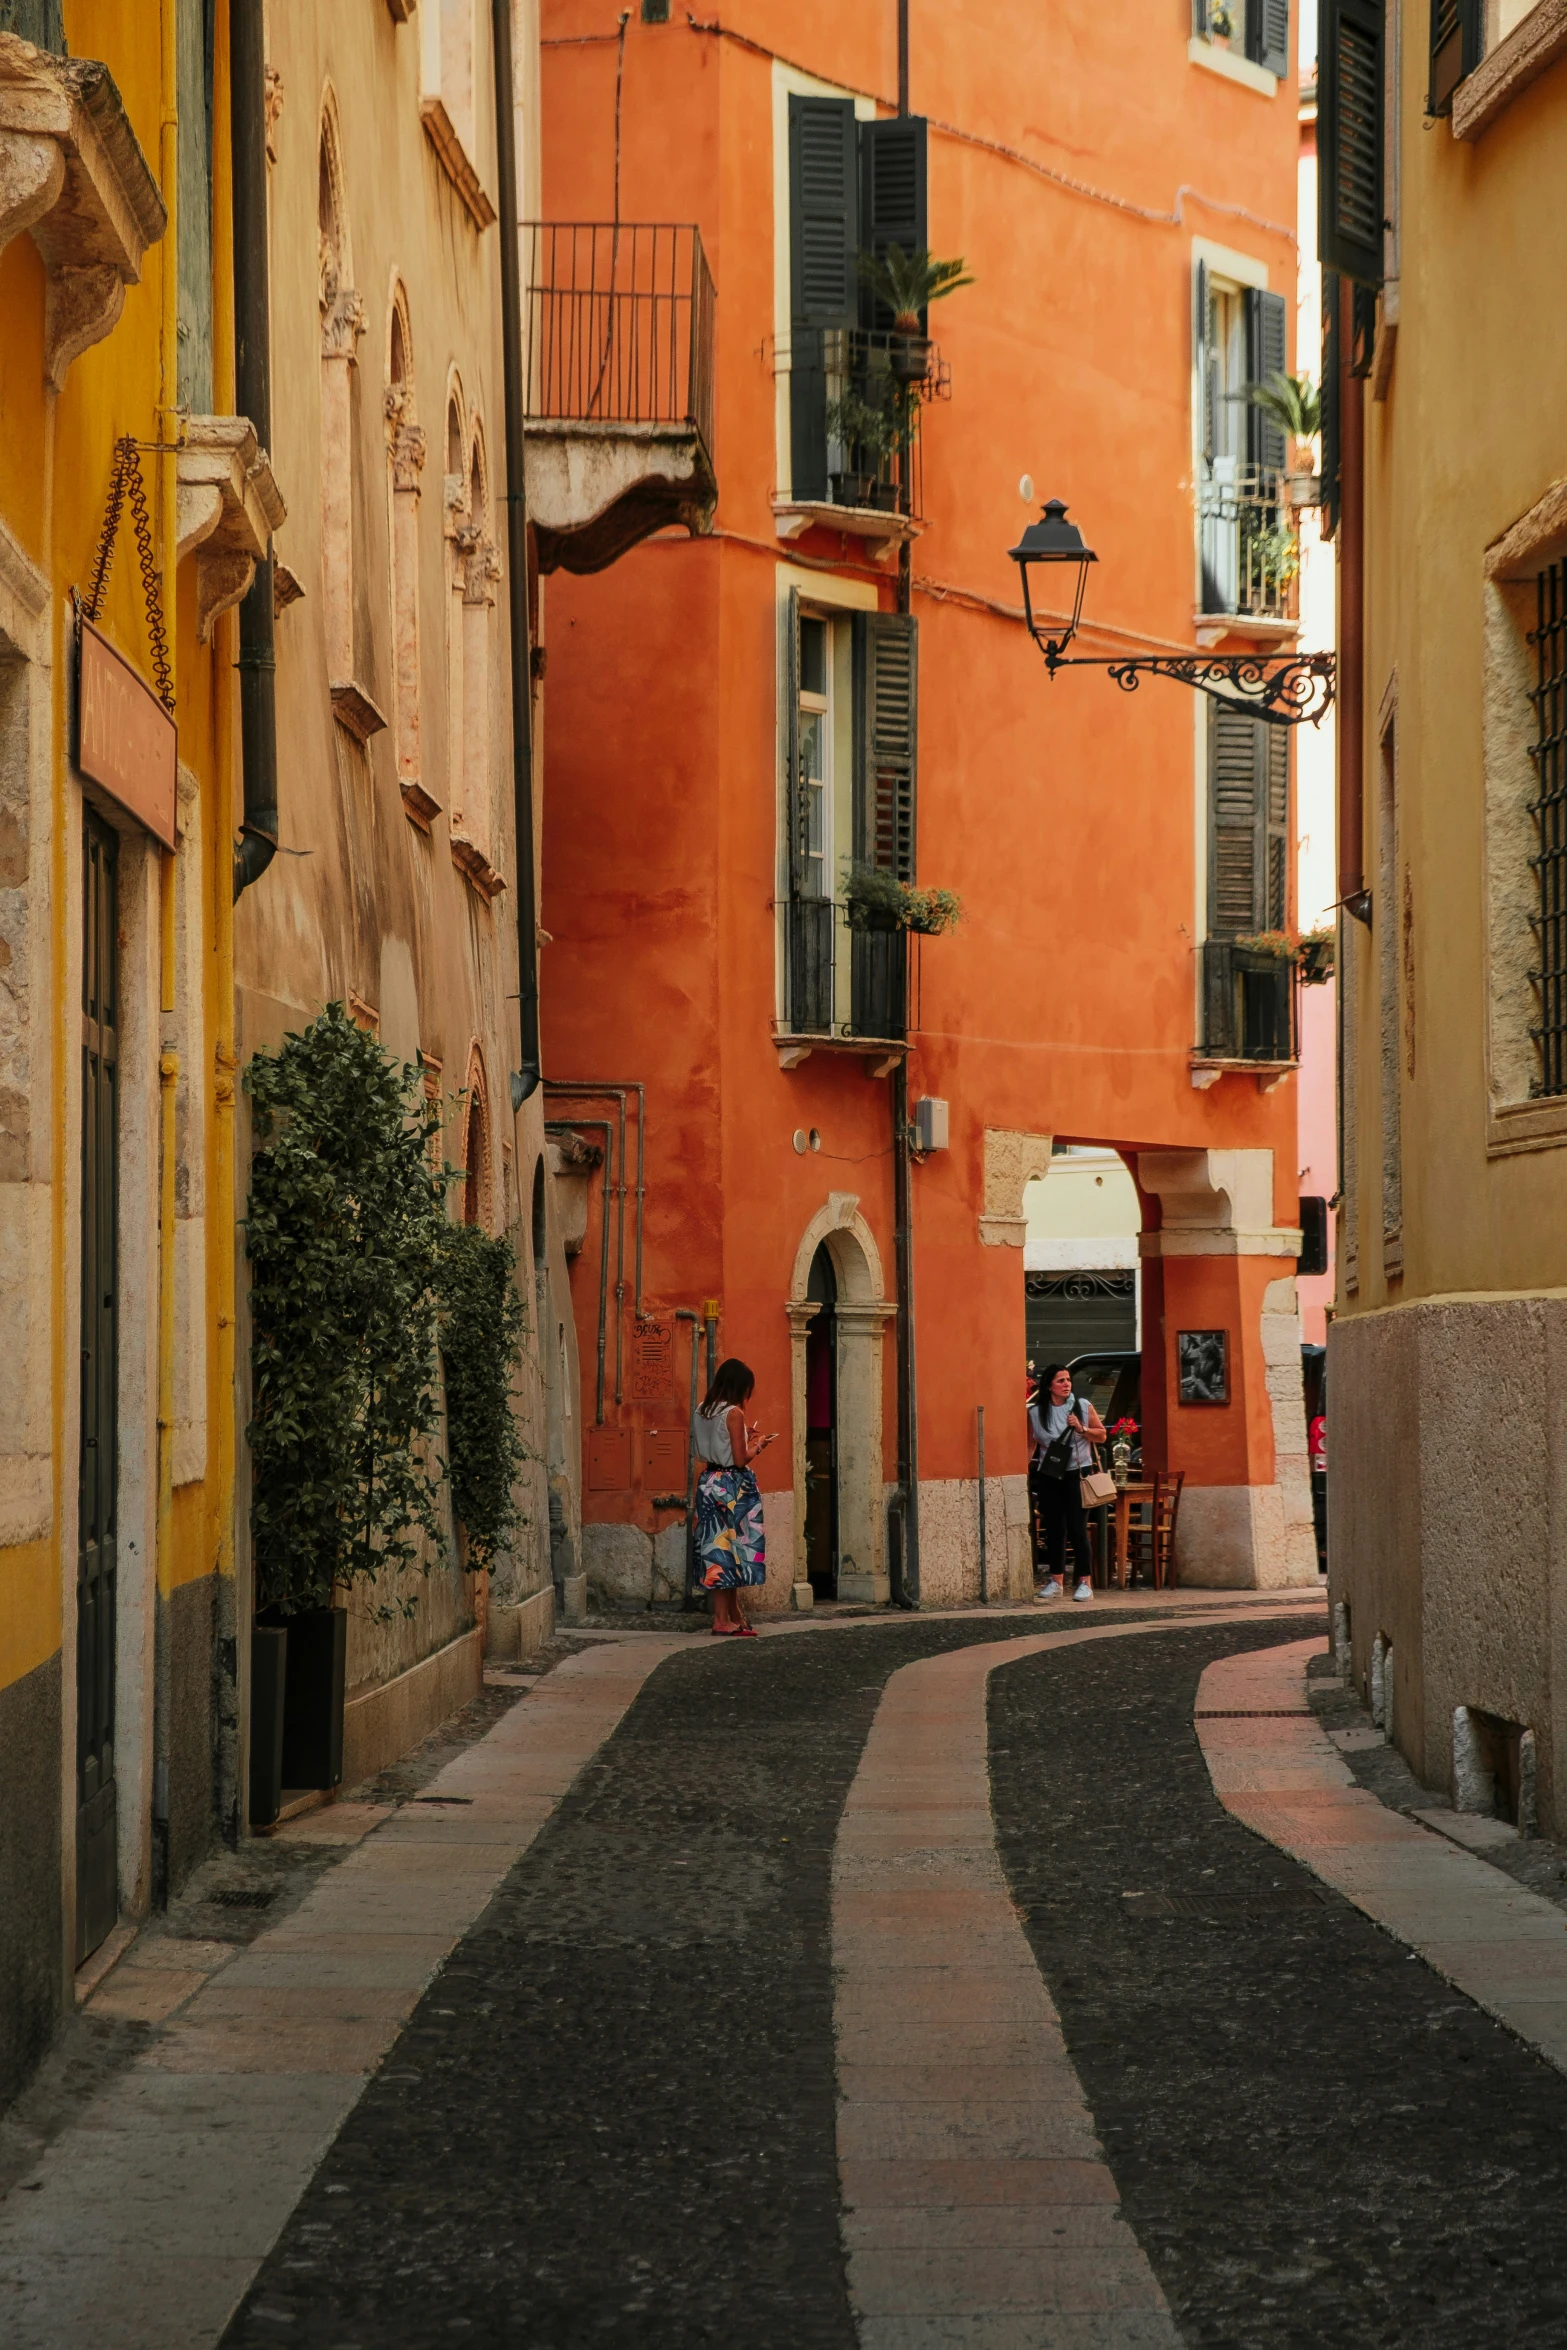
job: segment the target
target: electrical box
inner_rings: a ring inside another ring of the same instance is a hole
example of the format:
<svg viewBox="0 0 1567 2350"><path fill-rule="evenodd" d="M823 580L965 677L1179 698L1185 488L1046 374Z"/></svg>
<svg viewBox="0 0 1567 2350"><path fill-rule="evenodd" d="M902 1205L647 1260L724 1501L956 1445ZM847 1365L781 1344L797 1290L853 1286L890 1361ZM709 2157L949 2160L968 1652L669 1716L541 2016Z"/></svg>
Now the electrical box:
<svg viewBox="0 0 1567 2350"><path fill-rule="evenodd" d="M688 1433L684 1426L644 1429L641 1440L642 1460L642 1484L650 1493L682 1495L686 1484Z"/></svg>
<svg viewBox="0 0 1567 2350"><path fill-rule="evenodd" d="M588 1431L587 1452L587 1485L590 1492L616 1492L629 1490L631 1485L630 1430L625 1428L595 1427Z"/></svg>
<svg viewBox="0 0 1567 2350"><path fill-rule="evenodd" d="M946 1100L938 1097L921 1097L914 1106L915 1146L922 1152L945 1150L949 1142L949 1107Z"/></svg>

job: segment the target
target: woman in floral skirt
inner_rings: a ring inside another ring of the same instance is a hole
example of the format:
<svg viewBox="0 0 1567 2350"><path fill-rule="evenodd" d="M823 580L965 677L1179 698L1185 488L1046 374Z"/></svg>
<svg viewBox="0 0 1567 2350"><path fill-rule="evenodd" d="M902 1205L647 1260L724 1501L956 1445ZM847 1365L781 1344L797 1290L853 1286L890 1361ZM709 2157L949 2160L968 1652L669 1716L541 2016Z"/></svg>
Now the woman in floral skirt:
<svg viewBox="0 0 1567 2350"><path fill-rule="evenodd" d="M698 1582L714 1595L713 1636L755 1637L738 1594L745 1588L762 1586L766 1578L765 1542L761 1496L750 1465L774 1439L774 1434L760 1435L744 1421L744 1408L754 1389L754 1373L740 1360L730 1357L720 1364L693 1424L694 1451L703 1468L696 1492Z"/></svg>

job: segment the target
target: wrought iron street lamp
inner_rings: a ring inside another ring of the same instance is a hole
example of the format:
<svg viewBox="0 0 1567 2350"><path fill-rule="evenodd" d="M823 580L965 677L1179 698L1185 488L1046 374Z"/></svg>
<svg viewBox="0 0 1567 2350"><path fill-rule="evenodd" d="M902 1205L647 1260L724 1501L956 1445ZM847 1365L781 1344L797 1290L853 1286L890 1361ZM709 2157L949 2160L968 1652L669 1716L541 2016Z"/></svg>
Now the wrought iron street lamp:
<svg viewBox="0 0 1567 2350"><path fill-rule="evenodd" d="M1067 654L1081 621L1088 569L1097 559L1059 499L1051 499L1009 554L1020 569L1026 622L1052 676L1063 666L1102 667L1123 691L1135 691L1143 674L1166 676L1220 700L1244 705L1258 717L1275 724L1318 723L1333 703L1336 680L1335 656L1332 652L1214 654L1202 653L1103 659ZM1035 587L1045 588L1044 566L1058 566L1065 593L1049 618L1034 608ZM1063 626L1058 614L1067 604L1071 611Z"/></svg>

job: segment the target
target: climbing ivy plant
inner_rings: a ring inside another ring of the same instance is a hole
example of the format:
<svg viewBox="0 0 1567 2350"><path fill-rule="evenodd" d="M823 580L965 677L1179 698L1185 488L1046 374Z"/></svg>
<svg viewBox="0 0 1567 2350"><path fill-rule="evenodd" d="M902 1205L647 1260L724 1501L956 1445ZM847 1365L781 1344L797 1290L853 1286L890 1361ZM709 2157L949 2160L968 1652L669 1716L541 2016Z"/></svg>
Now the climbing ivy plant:
<svg viewBox="0 0 1567 2350"><path fill-rule="evenodd" d="M379 1613L405 1570L440 1559L436 1321L446 1179L430 1162L440 1113L425 1100L418 1070L397 1062L335 1002L275 1054L257 1053L245 1073L257 1129L246 1227L251 1277L253 1415L248 1432L253 1464L252 1529L259 1605L287 1614L330 1604L335 1585L380 1576Z"/></svg>
<svg viewBox="0 0 1567 2350"><path fill-rule="evenodd" d="M488 1569L519 1523L513 1488L528 1455L513 1411L512 1388L527 1320L515 1280L515 1254L510 1240L467 1224L446 1226L441 1239L439 1271L439 1343L444 1366L448 1422L448 1465L455 1507L467 1533L469 1568Z"/></svg>

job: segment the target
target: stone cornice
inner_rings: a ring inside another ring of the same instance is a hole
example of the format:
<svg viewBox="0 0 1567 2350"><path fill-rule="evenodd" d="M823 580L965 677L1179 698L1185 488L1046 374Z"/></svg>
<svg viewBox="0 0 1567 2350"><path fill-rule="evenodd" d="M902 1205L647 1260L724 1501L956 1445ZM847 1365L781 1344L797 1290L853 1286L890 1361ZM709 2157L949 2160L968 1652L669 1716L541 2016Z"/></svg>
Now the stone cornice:
<svg viewBox="0 0 1567 2350"><path fill-rule="evenodd" d="M1567 54L1567 0L1539 0L1537 5L1455 90L1450 124L1455 139L1477 141L1515 99Z"/></svg>

